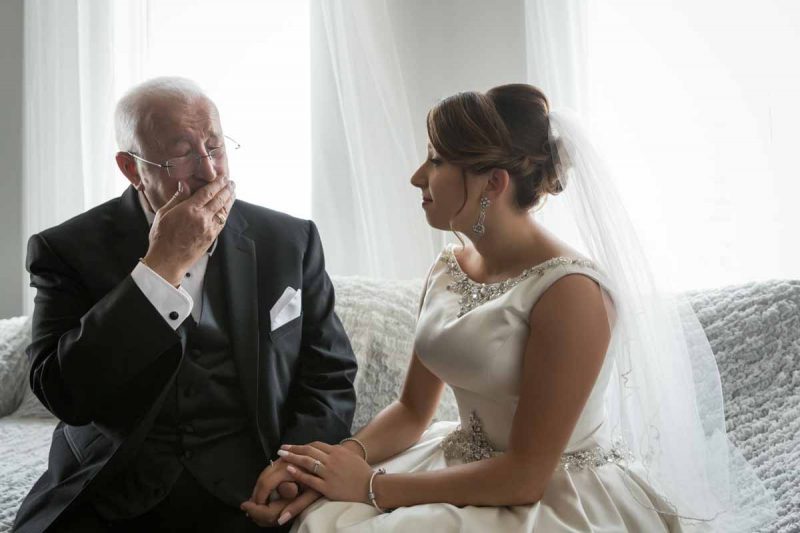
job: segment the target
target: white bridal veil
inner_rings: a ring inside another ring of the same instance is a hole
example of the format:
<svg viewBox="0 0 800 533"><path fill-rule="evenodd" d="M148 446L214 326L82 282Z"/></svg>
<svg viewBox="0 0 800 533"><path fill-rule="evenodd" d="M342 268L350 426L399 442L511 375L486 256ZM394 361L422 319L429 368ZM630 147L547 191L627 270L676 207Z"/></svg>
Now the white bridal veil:
<svg viewBox="0 0 800 533"><path fill-rule="evenodd" d="M563 198L568 206L586 250L612 281L616 294L617 322L609 353L617 366L608 388L606 407L614 436L622 439L644 467L648 481L665 495L674 507L657 511L678 516L684 525L709 524L716 530L728 532L751 531L775 517L774 500L744 458L727 437L719 370L703 329L687 301L659 291L631 222L616 192L609 172L575 113L566 109L550 110L550 137L556 148L554 156L560 179L565 180Z"/></svg>

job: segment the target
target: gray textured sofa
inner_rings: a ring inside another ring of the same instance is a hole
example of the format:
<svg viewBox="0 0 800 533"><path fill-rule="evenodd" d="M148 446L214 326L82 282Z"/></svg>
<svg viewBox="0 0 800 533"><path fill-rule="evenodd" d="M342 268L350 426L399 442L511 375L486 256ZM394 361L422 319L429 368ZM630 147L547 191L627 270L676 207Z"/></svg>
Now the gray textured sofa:
<svg viewBox="0 0 800 533"><path fill-rule="evenodd" d="M722 377L728 428L733 439L776 497L779 508L779 519L763 531L778 532L800 532L800 281L771 281L688 294L715 351ZM357 386L359 400L354 423L355 430L398 395L411 350L417 305L421 281L384 281L356 278L336 278L337 310L351 339L360 363ZM0 498L0 532L9 530L19 503L35 480L45 468L51 433L56 423L27 389L25 348L30 336L30 321L25 316L0 321ZM449 390L437 414L437 419L457 419L453 396Z"/></svg>

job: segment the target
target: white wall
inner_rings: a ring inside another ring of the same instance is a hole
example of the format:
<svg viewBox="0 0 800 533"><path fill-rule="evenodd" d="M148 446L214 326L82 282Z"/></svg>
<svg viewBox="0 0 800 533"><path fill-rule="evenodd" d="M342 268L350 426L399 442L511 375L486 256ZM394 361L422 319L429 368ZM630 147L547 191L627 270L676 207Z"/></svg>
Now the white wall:
<svg viewBox="0 0 800 533"><path fill-rule="evenodd" d="M0 5L0 241L2 245L0 256L0 319L22 314L24 267L23 238L20 230L22 218L22 102L23 68L23 0L1 0Z"/></svg>
<svg viewBox="0 0 800 533"><path fill-rule="evenodd" d="M397 23L394 27L399 56L414 124L418 149L422 160L427 142L425 120L428 109L439 100L460 91L476 90L485 91L499 84L526 82L524 0L496 0L488 10L486 0L388 0L391 18Z"/></svg>

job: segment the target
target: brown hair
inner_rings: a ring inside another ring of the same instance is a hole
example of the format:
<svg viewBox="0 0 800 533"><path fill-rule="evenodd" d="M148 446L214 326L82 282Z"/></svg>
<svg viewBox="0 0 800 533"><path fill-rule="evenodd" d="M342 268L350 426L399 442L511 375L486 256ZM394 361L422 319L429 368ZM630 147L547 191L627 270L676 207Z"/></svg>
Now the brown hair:
<svg viewBox="0 0 800 533"><path fill-rule="evenodd" d="M556 168L556 147L549 135L549 104L545 95L536 87L525 84L510 84L496 87L486 93L474 92L462 92L442 100L429 111L427 118L428 136L437 153L449 162L473 173L482 173L494 168L501 168L508 171L514 185L516 204L526 210L535 206L548 194L558 194L564 189Z"/></svg>

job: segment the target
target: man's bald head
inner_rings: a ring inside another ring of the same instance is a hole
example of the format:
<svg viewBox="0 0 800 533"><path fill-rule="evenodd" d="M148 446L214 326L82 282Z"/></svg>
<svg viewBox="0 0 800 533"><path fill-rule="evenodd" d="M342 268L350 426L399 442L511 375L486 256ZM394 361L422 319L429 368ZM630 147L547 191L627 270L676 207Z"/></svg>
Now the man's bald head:
<svg viewBox="0 0 800 533"><path fill-rule="evenodd" d="M150 138L153 131L153 124L164 109L174 109L199 103L207 104L216 115L216 108L211 100L194 81L180 77L159 77L144 82L130 89L118 102L115 112L115 134L119 150L142 153L144 140Z"/></svg>

